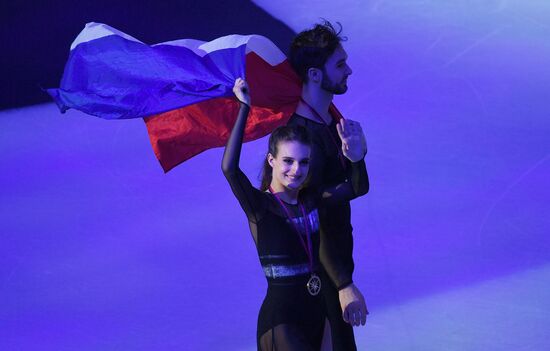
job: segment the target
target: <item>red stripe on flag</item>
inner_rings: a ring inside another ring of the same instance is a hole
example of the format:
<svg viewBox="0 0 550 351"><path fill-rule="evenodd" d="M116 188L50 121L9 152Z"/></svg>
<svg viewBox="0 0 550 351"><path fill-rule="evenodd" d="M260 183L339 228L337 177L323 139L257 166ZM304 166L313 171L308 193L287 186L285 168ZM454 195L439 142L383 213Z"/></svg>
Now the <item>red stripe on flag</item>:
<svg viewBox="0 0 550 351"><path fill-rule="evenodd" d="M188 159L208 149L225 145L236 118L239 106L234 98L216 98L150 117L144 118L154 152L162 167L166 172ZM275 66L271 66L256 54L252 52L246 55L246 78L250 88L252 105L245 133L245 141L255 140L266 135L277 127L286 123L291 114L295 111L301 92L301 82L287 61Z"/></svg>

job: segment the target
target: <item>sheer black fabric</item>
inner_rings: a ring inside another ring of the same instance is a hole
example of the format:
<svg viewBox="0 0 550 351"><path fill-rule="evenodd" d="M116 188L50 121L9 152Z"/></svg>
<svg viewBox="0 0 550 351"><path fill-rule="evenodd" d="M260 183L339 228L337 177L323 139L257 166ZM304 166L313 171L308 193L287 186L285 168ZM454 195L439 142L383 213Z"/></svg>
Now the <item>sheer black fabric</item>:
<svg viewBox="0 0 550 351"><path fill-rule="evenodd" d="M239 160L244 131L249 108L242 104L234 127L227 144L222 163L222 169L233 191L248 219L261 264L264 270L268 284L267 293L259 312L257 330L258 350L318 350L322 339L326 313L325 304L323 295L311 296L307 290L306 285L311 274L308 257L298 236L304 234L306 222L310 231L313 253L313 272L319 273L319 219L317 204L321 203L330 204L348 200L356 196L364 182L364 164L358 163L353 166L353 174L357 173L359 181L355 184L349 182L317 191L304 192L300 198L305 210L305 217L301 212L298 205L285 204L291 214L291 220L287 218L280 205L271 193L261 191L253 187L249 180L239 168ZM321 283L327 287L331 283L325 280ZM294 226L295 224L302 234L298 234Z"/></svg>
<svg viewBox="0 0 550 351"><path fill-rule="evenodd" d="M304 331L304 329L311 329L309 325L303 326L299 326L295 324L281 324L275 326L259 338L259 342L258 349L264 351L315 351L319 350L321 346L320 337L322 337L324 327L321 329L318 328Z"/></svg>
<svg viewBox="0 0 550 351"><path fill-rule="evenodd" d="M326 314L322 295L312 296L307 292L306 283L309 276L295 277L292 281L285 284L281 284L273 280L268 283L267 293L260 310L257 329L258 350L319 350L323 335Z"/></svg>

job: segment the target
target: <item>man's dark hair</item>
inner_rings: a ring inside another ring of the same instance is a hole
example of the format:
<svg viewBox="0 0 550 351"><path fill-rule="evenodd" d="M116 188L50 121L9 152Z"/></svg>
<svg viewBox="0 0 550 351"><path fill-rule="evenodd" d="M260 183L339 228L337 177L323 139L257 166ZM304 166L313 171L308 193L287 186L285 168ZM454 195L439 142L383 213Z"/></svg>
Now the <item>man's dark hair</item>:
<svg viewBox="0 0 550 351"><path fill-rule="evenodd" d="M289 60L292 67L304 82L308 81L307 73L308 69L313 68L323 69L328 59L342 42L347 40L347 37L341 36L342 26L339 22L335 22L339 27L338 32L329 21L324 20L317 24L311 29L300 32L294 39L290 47L289 54Z"/></svg>

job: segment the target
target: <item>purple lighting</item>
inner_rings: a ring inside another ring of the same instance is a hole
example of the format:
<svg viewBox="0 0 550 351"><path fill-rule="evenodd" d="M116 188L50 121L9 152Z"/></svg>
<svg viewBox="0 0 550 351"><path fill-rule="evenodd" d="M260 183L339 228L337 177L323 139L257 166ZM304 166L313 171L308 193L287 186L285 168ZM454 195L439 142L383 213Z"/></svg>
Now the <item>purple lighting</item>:
<svg viewBox="0 0 550 351"><path fill-rule="evenodd" d="M371 192L351 203L354 232L355 282L364 293L370 312L366 327L354 329L359 350L550 350L550 301L550 49L550 4L540 1L437 2L433 1L285 1L255 3L297 32L322 18L341 22L348 40L345 45L353 72L348 81L349 91L334 101L344 116L361 122L366 133L369 150L366 160L371 182ZM144 123L140 120L106 121L71 110L62 116L53 103L0 112L0 346L0 350L255 350L256 317L267 286L246 221L220 170L222 149L207 150L164 175L151 149ZM263 139L243 145L242 167L250 179L257 179L267 142Z"/></svg>

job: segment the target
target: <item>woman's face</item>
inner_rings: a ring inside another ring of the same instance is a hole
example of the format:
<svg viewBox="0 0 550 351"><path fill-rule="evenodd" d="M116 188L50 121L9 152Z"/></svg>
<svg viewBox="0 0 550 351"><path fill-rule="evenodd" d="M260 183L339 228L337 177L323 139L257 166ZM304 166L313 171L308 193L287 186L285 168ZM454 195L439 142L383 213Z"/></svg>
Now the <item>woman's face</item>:
<svg viewBox="0 0 550 351"><path fill-rule="evenodd" d="M278 185L290 190L296 190L303 184L307 177L309 169L311 147L296 141L284 141L277 144L277 156L275 157L268 153L268 161L273 170L272 175L273 182Z"/></svg>

